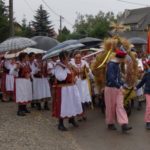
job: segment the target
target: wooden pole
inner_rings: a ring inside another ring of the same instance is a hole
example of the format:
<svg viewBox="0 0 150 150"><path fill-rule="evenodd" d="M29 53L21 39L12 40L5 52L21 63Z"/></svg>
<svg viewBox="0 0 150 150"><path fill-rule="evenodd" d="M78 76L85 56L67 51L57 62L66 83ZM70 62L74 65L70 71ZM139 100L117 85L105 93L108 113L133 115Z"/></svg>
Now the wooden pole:
<svg viewBox="0 0 150 150"><path fill-rule="evenodd" d="M62 21L63 17L61 15L60 17L60 25L59 34L63 33L62 32Z"/></svg>
<svg viewBox="0 0 150 150"><path fill-rule="evenodd" d="M14 34L14 29L13 16L13 0L9 0L9 23L10 33L10 37L13 37L15 33Z"/></svg>

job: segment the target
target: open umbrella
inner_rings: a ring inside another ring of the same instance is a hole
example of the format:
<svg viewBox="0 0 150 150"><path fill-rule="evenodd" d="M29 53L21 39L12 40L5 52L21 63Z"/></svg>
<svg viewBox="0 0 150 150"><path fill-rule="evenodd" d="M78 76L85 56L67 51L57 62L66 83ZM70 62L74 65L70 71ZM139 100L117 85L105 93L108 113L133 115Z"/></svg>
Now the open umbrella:
<svg viewBox="0 0 150 150"><path fill-rule="evenodd" d="M15 38L10 38L6 40L0 44L0 51L1 53L9 51L15 51L13 52L19 51L23 49L31 46L36 45L36 42L28 38L20 37L13 37Z"/></svg>
<svg viewBox="0 0 150 150"><path fill-rule="evenodd" d="M22 52L28 53L29 55L29 53L42 54L46 53L47 52L41 49L33 48L29 48L29 47L21 51Z"/></svg>
<svg viewBox="0 0 150 150"><path fill-rule="evenodd" d="M3 56L8 59L9 59L13 58L18 57L20 53L24 52L28 54L32 53L39 54L44 54L46 51L40 49L32 48L27 48L23 50L16 53L12 53L6 52L7 53Z"/></svg>
<svg viewBox="0 0 150 150"><path fill-rule="evenodd" d="M65 47L65 51L68 47L68 50L71 46L72 45L78 45L80 47L81 45L81 47L85 45L81 44L78 40L68 40L66 41L65 41L61 43L60 43L56 46L48 50L46 54L47 54L53 51L61 49L59 50L63 50Z"/></svg>
<svg viewBox="0 0 150 150"><path fill-rule="evenodd" d="M61 51L69 51L70 52L76 49L83 47L84 45L80 43L76 44L67 45L69 44L65 45L65 44L60 46L60 48L59 46L57 50L56 48L51 51L48 51L43 57L43 59L47 59L55 56L58 56Z"/></svg>
<svg viewBox="0 0 150 150"><path fill-rule="evenodd" d="M36 48L46 50L46 51L56 46L59 42L57 40L47 36L35 36L30 39L35 40L33 41L37 42L37 45L33 46Z"/></svg>
<svg viewBox="0 0 150 150"><path fill-rule="evenodd" d="M147 44L147 41L145 39L138 37L133 37L128 40L133 44L142 44L140 45L144 44Z"/></svg>
<svg viewBox="0 0 150 150"><path fill-rule="evenodd" d="M102 43L102 40L97 38L89 37L85 37L87 38L83 38L78 41L83 44L87 47L94 47L98 45L98 43L99 45L101 41Z"/></svg>

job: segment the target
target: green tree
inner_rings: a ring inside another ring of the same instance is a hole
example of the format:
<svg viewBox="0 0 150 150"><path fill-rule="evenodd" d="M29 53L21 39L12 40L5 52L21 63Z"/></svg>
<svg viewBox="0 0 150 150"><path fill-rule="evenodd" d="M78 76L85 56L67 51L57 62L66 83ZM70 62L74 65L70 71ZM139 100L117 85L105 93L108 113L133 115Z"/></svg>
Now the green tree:
<svg viewBox="0 0 150 150"><path fill-rule="evenodd" d="M15 28L15 35L17 36L21 36L31 38L33 35L34 37L34 31L31 26L31 25L30 21L28 24L27 22L27 18L26 20L25 15L22 20L22 24L20 26L18 30L17 29L16 25Z"/></svg>
<svg viewBox="0 0 150 150"><path fill-rule="evenodd" d="M34 36L34 31L32 27L30 22L29 22L26 28L26 37L29 37L30 38Z"/></svg>
<svg viewBox="0 0 150 150"><path fill-rule="evenodd" d="M22 36L26 37L30 37L29 38L33 36L34 34L34 32L31 27L31 23L29 22L28 26L27 23L27 21L25 17L22 19L22 34L21 32Z"/></svg>
<svg viewBox="0 0 150 150"><path fill-rule="evenodd" d="M36 12L36 15L34 17L34 21L32 21L32 25L35 31L35 35L44 35L52 37L54 36L54 31L52 23L49 19L49 15L47 11L43 9L43 7L41 4L39 8Z"/></svg>
<svg viewBox="0 0 150 150"><path fill-rule="evenodd" d="M58 40L58 41L62 42L69 39L70 33L70 29L69 31L65 25L61 32L59 30L59 34L57 38Z"/></svg>
<svg viewBox="0 0 150 150"><path fill-rule="evenodd" d="M85 15L79 14L78 13L77 18L75 22L73 35L76 35L76 37L81 38L89 36L93 37L102 38L106 37L108 34L108 32L110 28L110 23L115 20L115 17L113 12L103 13L105 12L100 11L97 15L93 16L94 15Z"/></svg>
<svg viewBox="0 0 150 150"><path fill-rule="evenodd" d="M9 31L8 33L9 29L9 24L8 15L8 11L3 1L4 0L0 0L0 42L1 42L8 38L9 36Z"/></svg>

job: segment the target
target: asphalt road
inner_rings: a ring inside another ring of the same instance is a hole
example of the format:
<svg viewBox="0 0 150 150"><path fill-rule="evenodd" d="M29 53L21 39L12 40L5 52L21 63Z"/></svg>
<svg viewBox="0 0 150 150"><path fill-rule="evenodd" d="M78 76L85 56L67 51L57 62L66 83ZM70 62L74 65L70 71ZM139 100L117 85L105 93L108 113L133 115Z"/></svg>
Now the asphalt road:
<svg viewBox="0 0 150 150"><path fill-rule="evenodd" d="M130 123L134 129L127 134L122 134L119 125L117 131L108 131L105 125L104 116L98 108L93 110L89 110L87 115L89 119L85 122L79 122L79 128L74 128L67 123L67 120L65 123L69 130L68 132L61 132L57 130L57 123L56 119L52 118L50 111L42 111L40 112L36 110L32 110L32 113L27 115L26 117L20 117L16 116L16 105L13 103L0 103L0 150L111 150L150 150L150 131L145 130L144 117L144 107L142 111L137 111L135 108L133 111L130 118Z"/></svg>
<svg viewBox="0 0 150 150"><path fill-rule="evenodd" d="M80 146L83 150L149 150L150 148L150 131L145 130L144 117L144 108L143 107L142 111L137 111L135 108L132 112L131 116L129 117L130 123L133 128L128 134L122 134L121 129L118 125L118 131L110 131L106 128L104 115L102 115L99 109L97 109L88 113L88 120L85 124L84 121L80 126L80 127L77 131L73 130L71 131L76 141Z"/></svg>

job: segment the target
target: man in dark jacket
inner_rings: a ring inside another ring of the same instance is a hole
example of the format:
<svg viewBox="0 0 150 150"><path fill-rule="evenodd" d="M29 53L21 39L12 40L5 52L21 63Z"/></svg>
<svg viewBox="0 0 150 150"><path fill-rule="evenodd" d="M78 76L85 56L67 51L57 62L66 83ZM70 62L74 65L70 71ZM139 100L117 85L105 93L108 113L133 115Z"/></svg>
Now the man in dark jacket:
<svg viewBox="0 0 150 150"><path fill-rule="evenodd" d="M128 124L128 118L126 112L124 108L124 103L123 105L124 98L123 94L124 90L123 87L123 83L121 79L120 66L121 63L123 63L127 54L126 52L119 49L117 50L116 51L116 56L109 61L107 65L106 78L105 96L106 112L106 124L108 125L108 129L112 130L116 130L115 123L117 118L118 123L121 125L123 133L124 132L129 130L133 128L131 127L129 127Z"/></svg>

